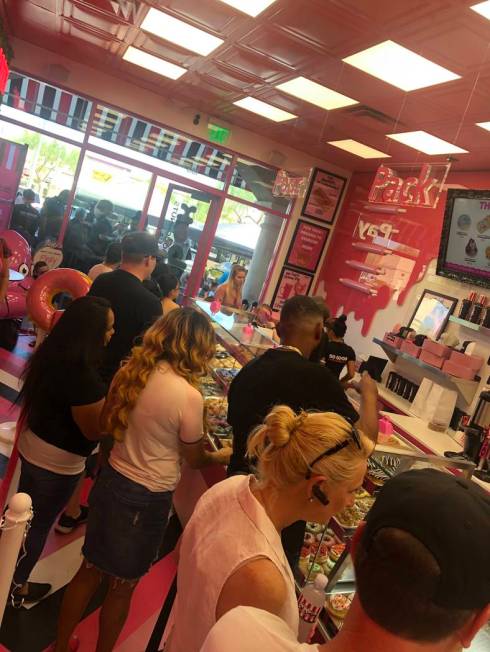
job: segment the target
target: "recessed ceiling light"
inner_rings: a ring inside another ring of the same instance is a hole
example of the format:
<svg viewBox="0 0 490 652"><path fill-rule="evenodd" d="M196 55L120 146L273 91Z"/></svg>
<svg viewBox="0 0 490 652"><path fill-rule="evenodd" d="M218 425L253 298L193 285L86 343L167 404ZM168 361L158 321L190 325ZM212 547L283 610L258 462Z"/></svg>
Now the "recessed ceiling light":
<svg viewBox="0 0 490 652"><path fill-rule="evenodd" d="M223 40L191 25L151 7L141 25L142 29L183 48L204 56L209 54L223 43Z"/></svg>
<svg viewBox="0 0 490 652"><path fill-rule="evenodd" d="M276 86L278 89L288 94L313 104L323 109L330 110L352 105L359 103L357 101L301 76Z"/></svg>
<svg viewBox="0 0 490 652"><path fill-rule="evenodd" d="M242 12L253 17L255 17L275 2L277 0L221 0L221 1Z"/></svg>
<svg viewBox="0 0 490 652"><path fill-rule="evenodd" d="M476 125L488 131L490 131L490 121L486 121L488 122L484 122L476 123Z"/></svg>
<svg viewBox="0 0 490 652"><path fill-rule="evenodd" d="M247 97L233 103L237 106L260 115L276 122L280 122L296 118L297 116L257 99L252 97Z"/></svg>
<svg viewBox="0 0 490 652"><path fill-rule="evenodd" d="M413 148L428 155L434 155L458 153L468 153L468 151L454 145L430 134L424 131L413 131L388 135L387 137Z"/></svg>
<svg viewBox="0 0 490 652"><path fill-rule="evenodd" d="M490 19L490 0L486 0L470 7L472 10L478 13L484 17L488 19Z"/></svg>
<svg viewBox="0 0 490 652"><path fill-rule="evenodd" d="M126 51L123 57L123 59L127 61L163 76L170 78L174 80L178 79L188 71L186 69L150 54L134 47L130 46Z"/></svg>
<svg viewBox="0 0 490 652"><path fill-rule="evenodd" d="M389 158L389 155L352 139L344 139L346 140L333 141L329 141L328 144L365 159L384 158Z"/></svg>
<svg viewBox="0 0 490 652"><path fill-rule="evenodd" d="M402 46L390 40L388 40L344 59L343 61L357 68L405 91L410 91L461 78L460 76L438 65Z"/></svg>

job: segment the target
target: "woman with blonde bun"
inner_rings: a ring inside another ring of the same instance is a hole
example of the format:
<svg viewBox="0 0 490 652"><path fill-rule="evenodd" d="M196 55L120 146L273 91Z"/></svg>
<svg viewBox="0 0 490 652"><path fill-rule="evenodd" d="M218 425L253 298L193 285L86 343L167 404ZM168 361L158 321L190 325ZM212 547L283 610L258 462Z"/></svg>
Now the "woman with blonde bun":
<svg viewBox="0 0 490 652"><path fill-rule="evenodd" d="M326 524L334 514L353 504L355 491L361 486L366 472L367 460L375 444L344 418L332 412L302 412L296 415L288 406L276 406L249 438L248 453L257 463L257 476L234 476L212 487L200 500L184 532L180 553L177 596L174 608L174 627L168 642L168 652L198 652L211 628L222 615L239 605L258 607L279 616L297 633L298 627L298 610L293 576L281 543L281 530L300 519Z"/></svg>
<svg viewBox="0 0 490 652"><path fill-rule="evenodd" d="M210 320L203 314L191 308L181 308L159 319L145 334L141 345L134 347L130 358L115 376L109 392L105 417L105 429L116 439L108 463L103 467L91 493L87 531L82 552L84 560L78 573L67 588L61 610L55 652L67 652L71 634L102 580L108 579L108 591L101 609L97 652L110 652L114 647L127 616L134 588L156 559L163 540L172 501L172 493L179 481L181 464L184 459L193 469L214 463L227 464L231 449L211 453L205 448L203 433L203 398L198 388L200 378L208 373L209 364L215 352L215 336Z"/></svg>

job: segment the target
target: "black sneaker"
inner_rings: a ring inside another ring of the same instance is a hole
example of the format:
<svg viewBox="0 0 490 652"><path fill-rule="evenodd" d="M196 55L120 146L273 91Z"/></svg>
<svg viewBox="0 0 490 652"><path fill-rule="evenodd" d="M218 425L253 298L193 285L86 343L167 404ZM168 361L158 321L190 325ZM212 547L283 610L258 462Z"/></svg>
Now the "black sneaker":
<svg viewBox="0 0 490 652"><path fill-rule="evenodd" d="M79 526L87 522L88 518L88 507L81 505L80 508L80 515L76 518L68 516L64 513L61 515L55 527L55 531L62 534L68 534L72 532Z"/></svg>
<svg viewBox="0 0 490 652"><path fill-rule="evenodd" d="M25 603L34 603L42 600L50 591L53 585L46 583L28 582L28 590L26 594L21 594L14 590L12 592L12 605L17 608L19 608Z"/></svg>

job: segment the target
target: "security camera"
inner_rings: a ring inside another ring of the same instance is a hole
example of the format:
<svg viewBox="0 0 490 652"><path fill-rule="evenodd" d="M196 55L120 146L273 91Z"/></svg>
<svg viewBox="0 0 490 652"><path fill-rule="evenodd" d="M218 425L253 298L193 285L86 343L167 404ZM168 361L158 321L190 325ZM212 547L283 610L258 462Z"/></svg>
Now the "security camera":
<svg viewBox="0 0 490 652"><path fill-rule="evenodd" d="M198 113L194 116L193 123L196 126L200 124L201 116L202 115Z"/></svg>

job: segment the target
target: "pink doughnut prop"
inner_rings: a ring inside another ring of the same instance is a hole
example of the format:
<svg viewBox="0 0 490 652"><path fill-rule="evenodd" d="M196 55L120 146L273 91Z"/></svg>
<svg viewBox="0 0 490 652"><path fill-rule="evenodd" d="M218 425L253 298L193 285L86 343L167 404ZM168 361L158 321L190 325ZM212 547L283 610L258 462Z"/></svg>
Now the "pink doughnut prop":
<svg viewBox="0 0 490 652"><path fill-rule="evenodd" d="M47 272L34 281L27 294L27 310L30 317L40 328L49 332L64 312L61 310L57 310L53 304L54 297L61 293L67 293L75 299L85 296L88 292L92 282L88 276L76 270L65 268L58 268Z"/></svg>

